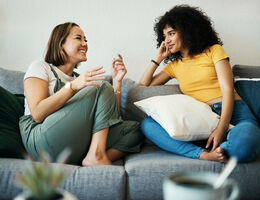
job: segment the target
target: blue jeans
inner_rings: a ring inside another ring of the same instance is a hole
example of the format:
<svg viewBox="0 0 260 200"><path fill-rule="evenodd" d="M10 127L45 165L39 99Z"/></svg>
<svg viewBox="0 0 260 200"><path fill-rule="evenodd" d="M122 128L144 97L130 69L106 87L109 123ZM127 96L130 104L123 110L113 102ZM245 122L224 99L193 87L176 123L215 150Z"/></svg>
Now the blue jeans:
<svg viewBox="0 0 260 200"><path fill-rule="evenodd" d="M243 100L234 100L234 107L230 124L232 124L236 126L230 130L227 136L223 142L220 146L224 150L228 157L234 156L238 158L238 162L248 162L256 158L260 153L260 129L257 120ZM155 121L150 117L148 117L143 120L142 125L142 130L146 137L156 144L156 145L165 150L176 154L191 158L199 159L201 153L206 150L205 148L207 140L203 141L195 142L189 142L177 140L170 137L166 131ZM219 115L221 115L222 102L218 102L211 106L212 110Z"/></svg>

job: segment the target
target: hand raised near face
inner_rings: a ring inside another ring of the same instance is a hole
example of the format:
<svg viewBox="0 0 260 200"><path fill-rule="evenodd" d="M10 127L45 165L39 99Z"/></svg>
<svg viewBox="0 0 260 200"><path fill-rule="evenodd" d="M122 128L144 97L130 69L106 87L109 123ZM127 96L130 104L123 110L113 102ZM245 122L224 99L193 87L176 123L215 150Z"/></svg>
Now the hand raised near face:
<svg viewBox="0 0 260 200"><path fill-rule="evenodd" d="M72 89L76 91L78 91L87 86L99 86L100 84L100 83L96 81L100 81L105 79L105 76L97 76L105 73L105 69L104 71L103 66L99 66L101 67L92 68L94 69L87 70L84 72L78 77L74 80L72 82Z"/></svg>
<svg viewBox="0 0 260 200"><path fill-rule="evenodd" d="M165 43L166 42L162 42L159 48L157 55L157 59L161 61L163 60L170 55L170 52Z"/></svg>
<svg viewBox="0 0 260 200"><path fill-rule="evenodd" d="M122 56L119 54L118 53L118 58L114 59L113 60L112 64L111 73L113 81L114 82L121 82L127 72Z"/></svg>

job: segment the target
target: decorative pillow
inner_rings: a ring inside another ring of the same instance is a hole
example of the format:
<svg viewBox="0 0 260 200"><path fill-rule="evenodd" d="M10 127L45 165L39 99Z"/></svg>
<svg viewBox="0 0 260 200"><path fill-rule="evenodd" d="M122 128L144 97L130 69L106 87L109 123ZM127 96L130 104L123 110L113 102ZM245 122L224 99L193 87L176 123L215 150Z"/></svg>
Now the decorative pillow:
<svg viewBox="0 0 260 200"><path fill-rule="evenodd" d="M25 151L20 134L19 127L19 120L20 116L22 116L24 112L24 100L23 96L17 96L0 87L0 100L1 98L0 105L0 157L2 157L23 158L24 153Z"/></svg>
<svg viewBox="0 0 260 200"><path fill-rule="evenodd" d="M168 133L172 137L178 140L189 141L199 140L203 139L207 139L211 133L216 127L219 120L219 116L211 110L210 106L205 103L198 101L193 98L186 95L180 94L174 94L176 95L156 96L133 103L138 107L145 112L161 125Z"/></svg>
<svg viewBox="0 0 260 200"><path fill-rule="evenodd" d="M134 102L154 96L168 95L177 94L181 94L181 92L178 85L168 85L146 86L142 86L138 85L138 83L134 81L129 78L124 78L123 81L122 85L121 98L121 114L124 120L130 120L137 121L141 122L147 116L144 112L137 108L134 104Z"/></svg>
<svg viewBox="0 0 260 200"><path fill-rule="evenodd" d="M236 78L235 81L234 85L236 90L241 97L247 104L250 108L256 117L258 121L259 125L260 123L260 78L254 78L250 79L244 78Z"/></svg>

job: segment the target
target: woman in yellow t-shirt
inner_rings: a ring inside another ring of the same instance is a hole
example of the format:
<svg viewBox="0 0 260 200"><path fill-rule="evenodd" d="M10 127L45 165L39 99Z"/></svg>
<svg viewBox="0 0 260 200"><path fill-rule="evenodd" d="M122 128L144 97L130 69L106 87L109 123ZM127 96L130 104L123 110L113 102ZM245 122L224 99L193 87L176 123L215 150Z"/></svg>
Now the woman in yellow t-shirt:
<svg viewBox="0 0 260 200"><path fill-rule="evenodd" d="M147 117L142 123L142 129L145 135L157 145L163 149L177 154L196 159L226 162L228 157L232 156L237 157L239 162L247 162L256 158L260 153L260 132L259 125L255 117L245 103L235 91L233 85L233 76L229 61L229 58L222 47L222 43L220 39L212 26L210 19L198 8L185 5L180 5L173 8L160 17L155 26L155 30L159 49L157 54L148 66L140 79L139 84L145 86L160 85L164 84L173 78L177 78L181 90L184 94L192 97L211 106L213 111L220 115L220 119L216 128L205 142L203 147L193 144L195 143L176 140L170 137L164 129L155 121L151 117ZM157 68L163 60L168 63L160 73L154 74ZM236 126L228 132L228 128L230 123Z"/></svg>

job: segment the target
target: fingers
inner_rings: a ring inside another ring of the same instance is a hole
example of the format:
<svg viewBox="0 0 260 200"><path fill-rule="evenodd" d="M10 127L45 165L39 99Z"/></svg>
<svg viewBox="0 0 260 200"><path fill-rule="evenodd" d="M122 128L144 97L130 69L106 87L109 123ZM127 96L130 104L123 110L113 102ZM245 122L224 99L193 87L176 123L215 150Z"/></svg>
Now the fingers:
<svg viewBox="0 0 260 200"><path fill-rule="evenodd" d="M217 143L213 141L213 146L211 150L212 151L213 151L217 148L218 144Z"/></svg>
<svg viewBox="0 0 260 200"><path fill-rule="evenodd" d="M87 81L95 81L104 80L105 78L105 76L91 76L93 77L88 77Z"/></svg>
<svg viewBox="0 0 260 200"><path fill-rule="evenodd" d="M207 141L206 148L205 146L206 149L209 148L210 144L212 143L213 137L210 136Z"/></svg>
<svg viewBox="0 0 260 200"><path fill-rule="evenodd" d="M118 53L118 57L123 60L123 57L119 54Z"/></svg>
<svg viewBox="0 0 260 200"><path fill-rule="evenodd" d="M117 64L111 67L113 68L113 69L118 72L119 71L127 71L124 65L121 65Z"/></svg>
<svg viewBox="0 0 260 200"><path fill-rule="evenodd" d="M118 55L118 58L116 60L114 57L113 62L118 62L123 63L123 58L120 54L116 54Z"/></svg>
<svg viewBox="0 0 260 200"><path fill-rule="evenodd" d="M97 82L87 82L85 86L100 86L101 83Z"/></svg>
<svg viewBox="0 0 260 200"><path fill-rule="evenodd" d="M92 72L101 70L103 67L104 66L98 66L100 67L95 67L90 70L86 70L89 72Z"/></svg>
<svg viewBox="0 0 260 200"><path fill-rule="evenodd" d="M119 54L118 55L119 58L115 59L117 58L114 58L112 64L112 68L116 69L117 70L126 70L125 67L125 65L123 61L123 57Z"/></svg>
<svg viewBox="0 0 260 200"><path fill-rule="evenodd" d="M162 42L159 48L160 48L161 51L166 51L167 49L165 42Z"/></svg>
<svg viewBox="0 0 260 200"><path fill-rule="evenodd" d="M221 162L227 162L227 158L224 151L221 147L218 147L216 150L216 151L218 155L216 156L218 156L218 160Z"/></svg>
<svg viewBox="0 0 260 200"><path fill-rule="evenodd" d="M88 70L84 73L86 73L86 76L91 77L102 74L106 73L105 72L105 70L103 70L103 66L99 66L101 67L96 67L90 70Z"/></svg>
<svg viewBox="0 0 260 200"><path fill-rule="evenodd" d="M105 76L91 76L93 77L88 77L84 80L83 85L83 87L90 86L98 86L102 83L99 81L101 81L105 80Z"/></svg>
<svg viewBox="0 0 260 200"><path fill-rule="evenodd" d="M86 85L101 85L91 81L101 81L105 79L105 76L97 76L105 73L105 69L104 71L103 66L98 66L100 67L96 67L91 69L84 72L85 74L84 73L85 77L84 80ZM91 84L89 83L90 81L91 83Z"/></svg>
<svg viewBox="0 0 260 200"><path fill-rule="evenodd" d="M165 42L163 41L160 46L160 48L162 48L166 47Z"/></svg>
<svg viewBox="0 0 260 200"><path fill-rule="evenodd" d="M122 59L113 59L113 64L115 64L124 65L124 61L123 63Z"/></svg>

